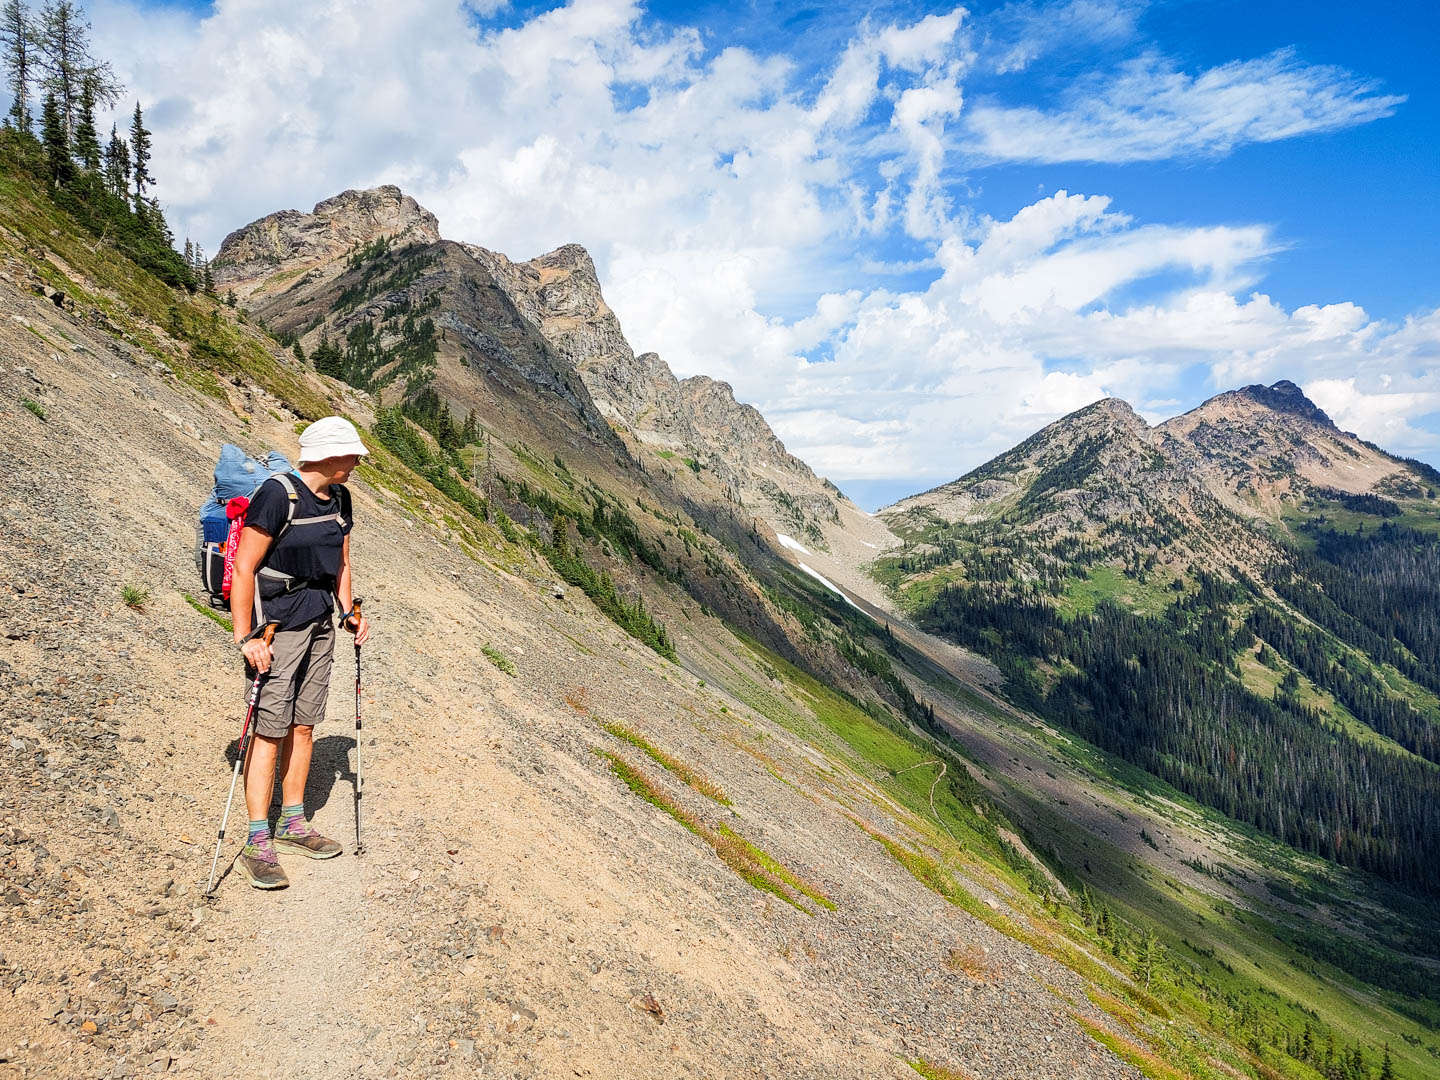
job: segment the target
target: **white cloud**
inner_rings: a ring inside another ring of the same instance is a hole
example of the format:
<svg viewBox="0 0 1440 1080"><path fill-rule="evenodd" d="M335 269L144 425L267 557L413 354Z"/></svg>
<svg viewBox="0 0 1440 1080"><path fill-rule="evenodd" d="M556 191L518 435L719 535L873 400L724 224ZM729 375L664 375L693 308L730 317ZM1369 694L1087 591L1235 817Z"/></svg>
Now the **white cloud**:
<svg viewBox="0 0 1440 1080"><path fill-rule="evenodd" d="M988 67L1000 75L1025 70L1042 56L1062 48L1115 45L1136 36L1138 18L1147 4L1142 0L1063 0L1059 3L1041 4L1029 2L1010 3L990 14L983 22Z"/></svg>
<svg viewBox="0 0 1440 1080"><path fill-rule="evenodd" d="M1375 84L1336 67L1302 64L1291 50L1279 50L1259 59L1229 62L1193 75L1177 70L1169 59L1153 53L1126 62L1115 76L1083 80L1064 95L1059 107L1050 110L985 103L972 108L967 115L968 148L990 160L1049 162L1127 162L1155 160L1185 155L1218 156L1246 143L1266 142L1353 126L1391 115L1405 96L1379 93Z"/></svg>
<svg viewBox="0 0 1440 1080"><path fill-rule="evenodd" d="M872 294L861 302L854 322L839 335L833 363L804 365L763 406L789 447L837 480L903 477L946 479L960 474L1060 416L1108 394L1145 403L1152 422L1175 410L1180 394L1289 377L1316 391L1316 402L1335 411L1336 422L1385 445L1412 450L1429 438L1407 422L1440 410L1440 312L1393 327L1346 303L1286 311L1262 293L1239 299L1227 289L1275 248L1264 228L1163 228L1136 224L1110 209L1107 200L1056 193L1002 222L989 222L975 242L949 241L940 250L944 273L922 293ZM1109 304L1116 294L1178 266L1194 275L1196 283L1145 305Z"/></svg>
<svg viewBox="0 0 1440 1080"><path fill-rule="evenodd" d="M1258 290L1264 264L1285 246L1264 225L1187 226L1135 220L1103 194L1054 193L999 220L974 217L955 179L957 130L1021 159L1052 138L1051 158L1203 153L1382 116L1398 102L1339 70L1303 66L1285 53L1188 76L1145 56L1111 79L1084 83L1049 113L968 104L963 83L976 67L1023 66L1064 37L1121 44L1132 38L1138 3L1077 0L1059 7L1011 7L1003 57L958 9L903 25L864 24L813 81L791 57L759 55L683 28L661 29L629 0L579 0L495 32L455 0L298 5L277 0L220 0L210 16L104 0L92 7L97 42L145 104L155 136L158 189L177 231L215 248L225 231L279 208L306 207L345 188L397 182L440 217L443 233L525 258L573 240L591 249L609 299L637 350L657 350L681 376L701 372L732 381L742 399L758 404L789 447L838 482L908 477L919 485L956 476L1061 414L1107 393L1146 403L1193 400L1199 390L1282 376L1315 384L1362 435L1416 446L1416 427L1384 427L1392 415L1414 421L1435 409L1429 372L1440 368L1440 315L1387 326L1350 303L1286 310ZM901 274L929 273L929 284L900 288ZM1413 384L1384 386L1381 379L1407 372Z"/></svg>
<svg viewBox="0 0 1440 1080"><path fill-rule="evenodd" d="M1426 389L1391 390L1392 380L1387 375L1371 381L1377 389L1368 392L1359 385L1356 377L1312 380L1305 385L1306 394L1329 414L1339 428L1354 431L1373 442L1397 452L1410 452L1433 445L1433 437L1411 426L1411 419L1440 411L1440 373L1431 372L1417 380L1405 380Z"/></svg>

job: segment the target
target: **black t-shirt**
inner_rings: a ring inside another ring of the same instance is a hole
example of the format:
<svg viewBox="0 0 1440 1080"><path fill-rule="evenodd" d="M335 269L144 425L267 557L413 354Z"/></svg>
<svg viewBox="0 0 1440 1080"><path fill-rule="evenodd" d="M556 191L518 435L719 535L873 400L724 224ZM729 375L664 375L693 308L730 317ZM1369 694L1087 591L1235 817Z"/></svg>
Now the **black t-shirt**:
<svg viewBox="0 0 1440 1080"><path fill-rule="evenodd" d="M289 529L285 528L290 498L283 484L273 477L262 484L251 500L244 524L257 527L272 537L279 536L260 565L299 578L315 580L316 584L277 597L261 598L264 576L257 575L252 629L263 621L279 620L281 630L297 629L332 614L334 584L342 565L344 540L353 526L348 513L338 519L310 522L305 520L340 514L342 501L338 494L321 500L297 477L289 478L298 498Z"/></svg>

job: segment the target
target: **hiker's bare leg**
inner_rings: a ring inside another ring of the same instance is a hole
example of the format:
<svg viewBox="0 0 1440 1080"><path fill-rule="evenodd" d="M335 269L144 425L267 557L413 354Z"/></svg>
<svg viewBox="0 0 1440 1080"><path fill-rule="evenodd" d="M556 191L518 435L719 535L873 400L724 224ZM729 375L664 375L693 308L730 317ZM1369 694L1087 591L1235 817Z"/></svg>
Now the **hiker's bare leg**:
<svg viewBox="0 0 1440 1080"><path fill-rule="evenodd" d="M294 725L281 744L279 758L281 774L282 805L291 806L302 805L313 752L313 726Z"/></svg>
<svg viewBox="0 0 1440 1080"><path fill-rule="evenodd" d="M257 734L252 736L248 763L245 767L245 800L250 821L267 820L272 797L276 763L282 740Z"/></svg>

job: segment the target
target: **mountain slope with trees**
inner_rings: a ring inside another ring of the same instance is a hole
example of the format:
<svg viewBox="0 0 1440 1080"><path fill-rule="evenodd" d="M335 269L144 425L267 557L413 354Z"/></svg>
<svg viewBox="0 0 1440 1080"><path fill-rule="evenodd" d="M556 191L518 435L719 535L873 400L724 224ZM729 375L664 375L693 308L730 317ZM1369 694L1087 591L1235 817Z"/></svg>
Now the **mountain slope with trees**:
<svg viewBox="0 0 1440 1080"><path fill-rule="evenodd" d="M1440 891L1440 701L1431 635L1434 589L1429 573L1440 548L1432 469L1393 457L1340 431L1290 382L1221 394L1190 413L1152 429L1121 402L1106 401L1069 416L952 484L903 501L880 515L908 541L905 550L875 567L927 627L991 656L1006 671L1012 699L1173 784L1201 801L1299 848L1421 890Z"/></svg>

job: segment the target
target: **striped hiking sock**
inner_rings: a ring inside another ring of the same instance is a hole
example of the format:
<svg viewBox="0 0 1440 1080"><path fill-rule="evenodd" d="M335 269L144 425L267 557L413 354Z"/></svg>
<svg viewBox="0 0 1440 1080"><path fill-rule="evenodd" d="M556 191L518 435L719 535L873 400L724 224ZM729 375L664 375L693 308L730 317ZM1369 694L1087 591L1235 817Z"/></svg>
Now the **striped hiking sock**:
<svg viewBox="0 0 1440 1080"><path fill-rule="evenodd" d="M267 818L256 821L249 821L249 838L243 853L249 856L269 862L276 861Z"/></svg>
<svg viewBox="0 0 1440 1080"><path fill-rule="evenodd" d="M282 806L280 817L277 822L276 835L289 838L299 838L311 835L313 831L305 817L303 804L291 806Z"/></svg>

